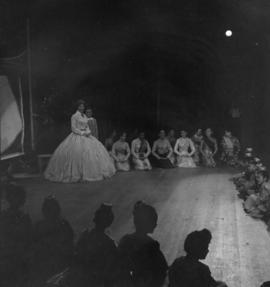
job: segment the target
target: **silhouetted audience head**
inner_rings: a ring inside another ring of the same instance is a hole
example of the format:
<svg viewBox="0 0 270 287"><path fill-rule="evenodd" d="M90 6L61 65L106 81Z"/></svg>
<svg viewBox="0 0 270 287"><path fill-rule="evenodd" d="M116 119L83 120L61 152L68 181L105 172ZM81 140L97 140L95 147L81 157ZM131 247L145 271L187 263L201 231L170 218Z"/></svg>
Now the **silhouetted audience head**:
<svg viewBox="0 0 270 287"><path fill-rule="evenodd" d="M104 203L96 210L93 221L98 229L105 229L111 225L114 219L114 215L112 209L112 205L106 204Z"/></svg>
<svg viewBox="0 0 270 287"><path fill-rule="evenodd" d="M186 238L184 244L184 250L186 251L187 255L197 259L205 259L209 251L208 248L212 238L211 232L206 229L202 229L204 230L191 232Z"/></svg>
<svg viewBox="0 0 270 287"><path fill-rule="evenodd" d="M59 202L53 196L49 196L45 198L42 205L42 213L45 219L51 220L58 219L60 216L61 212L61 208Z"/></svg>
<svg viewBox="0 0 270 287"><path fill-rule="evenodd" d="M267 281L265 282L260 286L263 287L270 287L270 281Z"/></svg>
<svg viewBox="0 0 270 287"><path fill-rule="evenodd" d="M6 199L11 209L18 209L24 205L26 198L26 193L23 187L20 186L15 184L8 184L5 189L6 189Z"/></svg>
<svg viewBox="0 0 270 287"><path fill-rule="evenodd" d="M149 233L152 233L156 227L157 225L158 216L156 211L155 208L141 201L138 201L134 206L133 212L134 224L137 232L138 231L145 234Z"/></svg>

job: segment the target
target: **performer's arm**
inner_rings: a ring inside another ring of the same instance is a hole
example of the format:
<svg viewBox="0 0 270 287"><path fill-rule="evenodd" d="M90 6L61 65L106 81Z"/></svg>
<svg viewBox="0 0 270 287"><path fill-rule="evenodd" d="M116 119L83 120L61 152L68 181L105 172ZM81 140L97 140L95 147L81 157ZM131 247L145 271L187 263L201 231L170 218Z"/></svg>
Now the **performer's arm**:
<svg viewBox="0 0 270 287"><path fill-rule="evenodd" d="M172 146L171 145L169 141L168 142L169 153L167 157L168 158L170 158L172 156L173 152Z"/></svg>
<svg viewBox="0 0 270 287"><path fill-rule="evenodd" d="M180 155L179 151L178 150L179 140L177 140L174 148L174 152L178 155Z"/></svg>
<svg viewBox="0 0 270 287"><path fill-rule="evenodd" d="M95 130L96 134L96 135L97 140L99 136L98 129L97 121L95 119L95 126L96 132Z"/></svg>
<svg viewBox="0 0 270 287"><path fill-rule="evenodd" d="M131 152L132 156L138 159L139 158L137 153L135 151L136 145L135 141L132 141L131 150Z"/></svg>
<svg viewBox="0 0 270 287"><path fill-rule="evenodd" d="M114 143L112 147L111 155L117 162L118 160L116 153L116 149L115 145L117 144Z"/></svg>
<svg viewBox="0 0 270 287"><path fill-rule="evenodd" d="M158 159L160 159L160 158L156 152L157 142L155 141L152 148L152 152L153 156L154 156Z"/></svg>
<svg viewBox="0 0 270 287"><path fill-rule="evenodd" d="M193 142L190 138L190 147L191 151L189 155L192 156L195 152L196 150Z"/></svg>
<svg viewBox="0 0 270 287"><path fill-rule="evenodd" d="M147 151L145 155L145 158L148 158L151 152L151 149L149 144L147 140Z"/></svg>
<svg viewBox="0 0 270 287"><path fill-rule="evenodd" d="M205 154L203 150L204 141L202 139L200 146L200 150L201 154L205 156Z"/></svg>
<svg viewBox="0 0 270 287"><path fill-rule="evenodd" d="M71 118L71 129L74 134L77 134L82 136L85 135L85 131L82 131L76 127L76 120L77 122L76 117L76 115L73 115Z"/></svg>
<svg viewBox="0 0 270 287"><path fill-rule="evenodd" d="M130 153L130 148L128 143L126 143L126 152L127 150L126 160L128 160L130 156L131 152Z"/></svg>
<svg viewBox="0 0 270 287"><path fill-rule="evenodd" d="M215 155L218 151L218 147L217 142L218 141L214 140L214 147L215 149L213 155Z"/></svg>

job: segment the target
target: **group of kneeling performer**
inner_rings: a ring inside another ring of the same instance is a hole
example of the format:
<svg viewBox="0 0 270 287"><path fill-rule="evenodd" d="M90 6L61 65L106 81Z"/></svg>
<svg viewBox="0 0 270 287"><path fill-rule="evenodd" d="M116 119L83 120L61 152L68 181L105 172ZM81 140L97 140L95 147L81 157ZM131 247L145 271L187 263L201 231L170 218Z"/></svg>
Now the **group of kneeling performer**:
<svg viewBox="0 0 270 287"><path fill-rule="evenodd" d="M258 218L263 220L267 225L267 226L270 231L270 192L269 177L269 173L267 169L259 158L254 156L252 148L247 148L245 153L245 157L243 163L243 172L237 175L232 179L238 191L238 195L243 201L243 207L246 213L254 218Z"/></svg>
<svg viewBox="0 0 270 287"><path fill-rule="evenodd" d="M174 130L170 130L166 136L165 130L160 130L158 139L153 144L152 149L149 143L145 138L145 132L140 132L138 136L131 141L131 149L127 140L127 135L125 132L121 134L118 140L114 141L116 135L115 131L105 142L105 146L109 152L117 170L120 171L129 171L131 167L130 164L130 157L135 170L151 170L153 165L159 168L171 168L175 167L194 168L200 165L203 165L207 167L216 167L216 162L215 157L218 151L218 143L212 131L209 127L204 133L202 129L198 129L191 139L189 137L186 131L182 130L179 138L177 140ZM231 166L237 165L238 161L238 155L240 151L240 144L238 139L232 135L231 131L226 130L222 138L221 145L221 160Z"/></svg>

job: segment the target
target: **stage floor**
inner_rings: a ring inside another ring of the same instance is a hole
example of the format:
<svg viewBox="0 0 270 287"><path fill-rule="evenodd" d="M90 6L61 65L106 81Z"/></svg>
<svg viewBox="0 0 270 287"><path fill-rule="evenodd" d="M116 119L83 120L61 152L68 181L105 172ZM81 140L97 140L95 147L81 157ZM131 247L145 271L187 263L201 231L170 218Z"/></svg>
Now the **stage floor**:
<svg viewBox="0 0 270 287"><path fill-rule="evenodd" d="M20 180L27 189L28 195L26 209L31 215L34 222L41 217L40 209L44 196L54 194L61 204L64 216L70 221L77 235L86 227L92 225L93 213L102 202L112 203L115 215L115 220L109 233L117 242L122 235L133 231L132 216L132 206L138 200L143 200L155 206L159 215L158 226L153 236L158 239L169 264L178 256L183 253L183 241L188 233L197 229L207 228L212 231L213 237L206 263L210 265L213 274L217 279L226 281L230 287L259 287L262 282L270 279L270 237L264 224L245 215L241 202L237 196L233 185L229 180L233 171L221 169L210 170L198 168L186 170L181 169L165 170L154 170L150 172L141 172L119 173L111 179L87 184L62 184L50 183L40 178Z"/></svg>

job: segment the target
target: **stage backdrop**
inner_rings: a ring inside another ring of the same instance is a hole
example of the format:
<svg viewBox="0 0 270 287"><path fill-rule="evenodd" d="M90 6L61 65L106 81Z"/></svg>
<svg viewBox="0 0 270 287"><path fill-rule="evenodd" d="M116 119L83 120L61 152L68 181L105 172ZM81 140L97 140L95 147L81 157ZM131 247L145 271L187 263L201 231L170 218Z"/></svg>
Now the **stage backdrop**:
<svg viewBox="0 0 270 287"><path fill-rule="evenodd" d="M0 75L0 140L0 148L1 152L0 159L3 160L15 157L24 154L24 126L23 105L22 90L19 76L14 82L16 83L16 87L12 87L8 78L6 75ZM14 93L14 90L19 91Z"/></svg>

